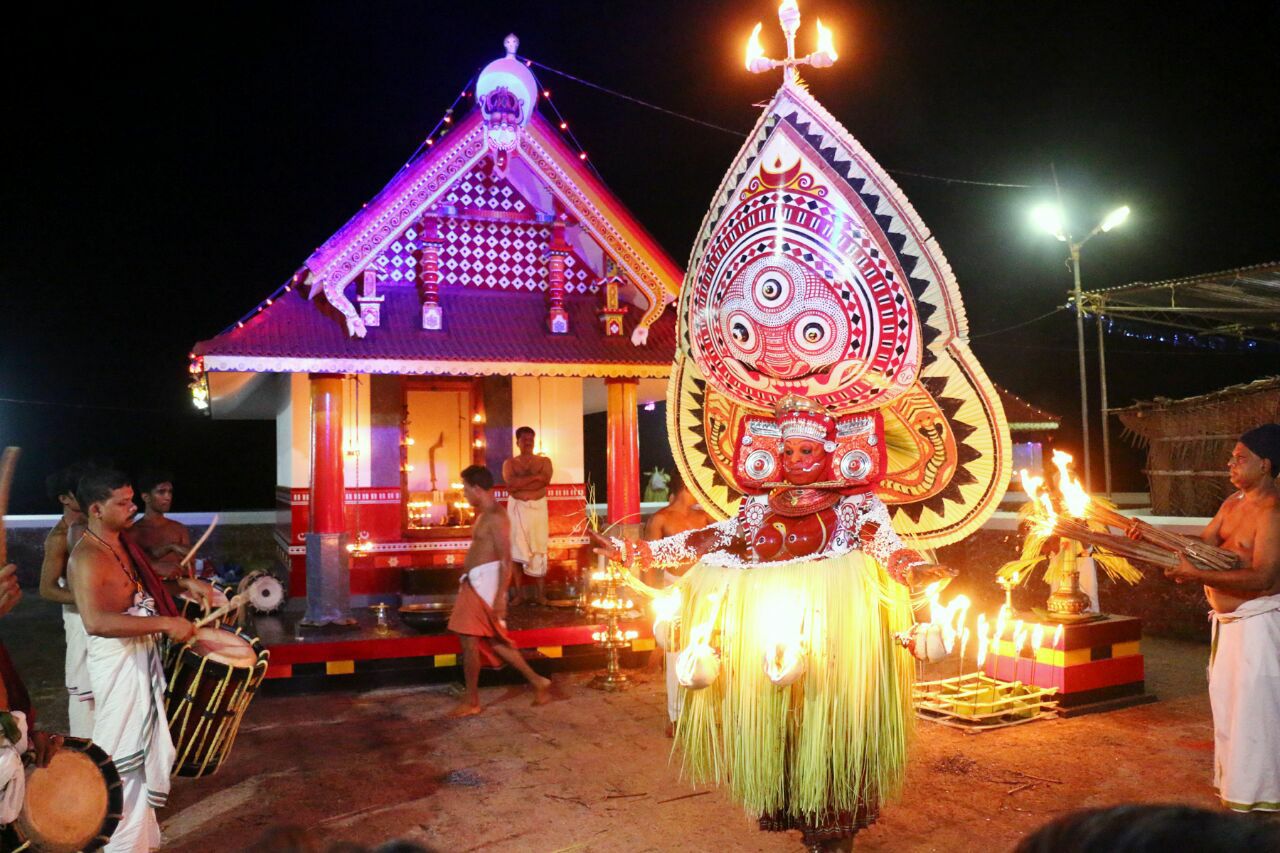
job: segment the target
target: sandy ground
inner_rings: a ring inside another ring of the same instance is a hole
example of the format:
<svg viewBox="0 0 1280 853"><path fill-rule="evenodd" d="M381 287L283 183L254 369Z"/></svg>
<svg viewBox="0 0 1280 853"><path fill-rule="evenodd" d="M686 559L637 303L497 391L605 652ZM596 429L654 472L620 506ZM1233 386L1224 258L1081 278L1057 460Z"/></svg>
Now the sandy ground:
<svg viewBox="0 0 1280 853"><path fill-rule="evenodd" d="M502 683L482 689L485 715L463 720L442 719L459 699L450 684L255 698L228 764L209 779L175 781L169 807L160 814L170 851L231 851L249 848L267 829L284 823L305 827L323 845L343 840L371 846L397 837L442 851L798 851L798 834L764 834L719 792L695 789L679 780L679 763L663 733L665 697L658 673L628 692L607 695L585 687L589 672L555 675L556 702L534 709L524 686ZM1212 731L1204 679L1207 645L1146 638L1148 686L1162 701L1106 714L1046 721L975 736L922 721L912 755L904 798L885 807L880 823L858 836L858 850L891 851L1004 851L1036 826L1071 809L1139 801L1215 806L1211 787ZM61 624L54 609L30 596L0 629L40 705L48 729L65 720L65 694L61 689Z"/></svg>

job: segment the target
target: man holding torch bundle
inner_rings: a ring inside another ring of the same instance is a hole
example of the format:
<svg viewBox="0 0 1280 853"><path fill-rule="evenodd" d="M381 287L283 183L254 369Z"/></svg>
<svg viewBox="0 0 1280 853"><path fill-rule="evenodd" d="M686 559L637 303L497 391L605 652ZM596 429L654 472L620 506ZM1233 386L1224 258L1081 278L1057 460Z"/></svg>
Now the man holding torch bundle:
<svg viewBox="0 0 1280 853"><path fill-rule="evenodd" d="M1166 576L1180 582L1202 582L1212 610L1214 636L1209 666L1209 690L1215 730L1215 786L1224 805L1234 811L1280 811L1280 489L1275 478L1280 471L1280 424L1269 423L1244 433L1234 447L1228 465L1231 484L1239 490L1226 499L1200 538L1239 556L1239 568L1223 571L1208 571L1194 567L1184 554L1177 565L1165 570Z"/></svg>

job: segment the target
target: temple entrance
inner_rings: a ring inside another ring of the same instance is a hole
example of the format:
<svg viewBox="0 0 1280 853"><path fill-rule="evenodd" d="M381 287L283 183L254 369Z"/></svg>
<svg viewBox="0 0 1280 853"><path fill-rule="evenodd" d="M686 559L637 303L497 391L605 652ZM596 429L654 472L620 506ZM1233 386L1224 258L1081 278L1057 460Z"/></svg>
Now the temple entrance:
<svg viewBox="0 0 1280 853"><path fill-rule="evenodd" d="M469 379L445 380L407 379L404 384L401 480L405 511L405 533L412 535L446 535L452 537L468 535L473 513L462 494L461 471L484 454L482 398L476 381Z"/></svg>

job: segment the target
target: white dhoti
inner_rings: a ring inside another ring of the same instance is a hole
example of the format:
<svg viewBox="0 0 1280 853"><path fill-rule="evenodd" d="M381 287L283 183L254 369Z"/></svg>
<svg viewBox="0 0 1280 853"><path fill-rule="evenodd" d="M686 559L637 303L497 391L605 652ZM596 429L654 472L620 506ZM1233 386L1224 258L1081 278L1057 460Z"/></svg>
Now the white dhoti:
<svg viewBox="0 0 1280 853"><path fill-rule="evenodd" d="M495 605L497 592L500 579L500 564L497 560L476 566L469 570L464 576L464 580L471 585L483 601L491 607Z"/></svg>
<svg viewBox="0 0 1280 853"><path fill-rule="evenodd" d="M1280 811L1280 594L1247 601L1231 613L1214 613L1214 639L1209 671L1209 691L1215 731L1215 757L1214 784L1225 807L1239 811Z"/></svg>
<svg viewBox="0 0 1280 853"><path fill-rule="evenodd" d="M92 738L94 717L94 696L90 682L87 666L88 637L78 612L64 605L63 610L64 631L66 640L65 683L68 693L69 732L73 737Z"/></svg>
<svg viewBox="0 0 1280 853"><path fill-rule="evenodd" d="M544 577L547 573L547 553L549 530L547 500L545 496L534 500L521 500L514 497L509 498L507 510L511 528L511 542L512 560L523 564L523 573L532 577Z"/></svg>
<svg viewBox="0 0 1280 853"><path fill-rule="evenodd" d="M165 805L170 788L170 773L176 757L164 712L165 680L157 640L152 636L120 639L88 636L87 668L96 705L92 740L112 757L122 782L124 801L122 818L106 849L107 853L152 851L161 845L161 834L154 810ZM136 606L127 611L132 615L155 615L151 601L138 594Z"/></svg>

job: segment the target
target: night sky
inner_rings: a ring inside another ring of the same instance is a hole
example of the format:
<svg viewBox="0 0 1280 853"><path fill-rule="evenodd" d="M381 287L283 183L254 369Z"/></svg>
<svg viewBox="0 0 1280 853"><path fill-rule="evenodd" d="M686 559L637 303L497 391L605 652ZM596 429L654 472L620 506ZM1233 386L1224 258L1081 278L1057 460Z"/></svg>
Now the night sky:
<svg viewBox="0 0 1280 853"><path fill-rule="evenodd" d="M39 484L52 467L86 455L112 459L129 470L160 464L177 472L179 510L269 507L274 483L274 428L268 422L213 422L193 410L186 387L187 350L251 309L394 175L476 70L499 55L508 30L521 36L521 54L605 86L745 133L776 86L776 75L750 75L742 66L743 45L756 20L772 56L782 49L773 0L685 3L234 3L169 5L159 16L118 5L48 7L7 41L0 279L7 299L0 353L0 442L25 447L10 512L52 512ZM815 94L895 177L940 242L957 275L975 337L1011 326L1063 305L1071 280L1064 245L1029 228L1027 210L1052 196L1052 163L1078 234L1121 203L1134 208L1128 224L1086 246L1082 266L1086 290L1280 260L1276 238L1278 25L1276 4L1170 4L802 0L801 50L810 50L815 16L834 29L840 59L834 68L805 74ZM539 77L608 184L682 266L712 193L742 141L540 72ZM1078 445L1075 331L1070 313L1062 313L1004 334L975 338L974 347L992 379L1065 418L1059 445ZM1280 357L1236 355L1112 338L1107 346L1112 405L1157 395L1181 397L1280 371ZM1120 486L1141 489L1140 458L1117 438ZM1028 190L947 183L902 172L1037 186Z"/></svg>

